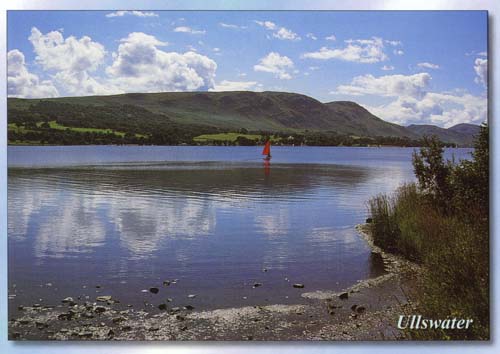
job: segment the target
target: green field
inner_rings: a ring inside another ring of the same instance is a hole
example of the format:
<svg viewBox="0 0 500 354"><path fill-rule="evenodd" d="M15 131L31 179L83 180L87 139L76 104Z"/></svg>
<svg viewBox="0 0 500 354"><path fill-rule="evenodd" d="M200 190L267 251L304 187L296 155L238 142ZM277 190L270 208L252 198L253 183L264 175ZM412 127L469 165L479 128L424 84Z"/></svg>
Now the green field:
<svg viewBox="0 0 500 354"><path fill-rule="evenodd" d="M52 129L60 130L64 130L68 129L74 131L84 133L93 133L110 134L114 134L121 137L125 136L125 133L121 132L119 132L109 129L90 128L74 127L70 127L59 124L55 121L49 121L49 127ZM38 122L36 126L41 127L43 123L43 122Z"/></svg>
<svg viewBox="0 0 500 354"><path fill-rule="evenodd" d="M251 134L246 134L230 132L229 133L207 134L200 135L192 139L196 142L200 142L219 141L229 141L234 142L236 141L238 137L243 137L252 140L259 140L261 137L261 135Z"/></svg>
<svg viewBox="0 0 500 354"><path fill-rule="evenodd" d="M49 121L48 123L50 128L52 129L64 131L65 130L69 130L81 133L88 133L109 134L113 134L120 137L124 137L125 133L123 132L115 131L111 129L90 128L76 127L71 127L59 124L55 121ZM16 132L24 134L30 132L34 132L36 131L31 129L27 129L21 125L19 126L15 123L8 123L8 129ZM143 134L134 134L138 138L147 138L147 136ZM39 128L42 128L43 122L39 122L35 125Z"/></svg>

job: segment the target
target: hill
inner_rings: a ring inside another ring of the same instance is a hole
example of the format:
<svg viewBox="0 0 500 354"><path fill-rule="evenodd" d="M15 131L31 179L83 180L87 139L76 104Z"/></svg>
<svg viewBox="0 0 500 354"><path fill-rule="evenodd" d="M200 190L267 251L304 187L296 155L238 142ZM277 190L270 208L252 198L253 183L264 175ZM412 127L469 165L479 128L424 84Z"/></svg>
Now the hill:
<svg viewBox="0 0 500 354"><path fill-rule="evenodd" d="M475 135L479 133L480 128L476 125L463 123L456 125L447 129L438 127L433 125L411 125L406 128L419 137L434 135L438 137L442 141L456 144L460 146L472 146L474 139Z"/></svg>
<svg viewBox="0 0 500 354"><path fill-rule="evenodd" d="M113 137L147 137L156 136L155 142L173 143L178 142L192 142L195 135L245 131L270 133L299 134L311 133L350 136L354 138L365 137L383 137L408 140L418 140L422 135L422 129L408 128L387 122L375 116L356 103L345 101L323 103L313 98L301 94L269 91L265 92L235 91L231 92L183 92L137 93L103 96L67 97L44 99L24 99L8 98L9 126L18 139L23 133L41 129L41 123L48 129L58 128L62 132L69 134L68 128L78 128L93 133L95 138L103 138L98 133L106 132L109 140ZM468 131L471 127L457 127L457 130L444 134L440 128L434 127L439 136L450 140L442 140L462 145L465 140L470 141ZM184 137L173 141L168 138L173 134ZM115 139L112 143L120 143Z"/></svg>

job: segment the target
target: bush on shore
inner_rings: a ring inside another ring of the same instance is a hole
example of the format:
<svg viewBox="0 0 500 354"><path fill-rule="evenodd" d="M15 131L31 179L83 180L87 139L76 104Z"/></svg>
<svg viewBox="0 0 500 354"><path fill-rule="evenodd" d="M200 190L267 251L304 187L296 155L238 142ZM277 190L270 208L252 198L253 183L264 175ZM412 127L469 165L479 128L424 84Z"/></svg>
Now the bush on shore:
<svg viewBox="0 0 500 354"><path fill-rule="evenodd" d="M434 319L457 318L472 318L475 324L467 330L427 331L416 331L412 334L415 338L430 339L489 339L489 192L488 183L489 167L488 128L484 124L476 140L472 160L455 163L443 160L443 150L436 139L426 139L426 146L414 153L413 162L417 183L403 185L392 195L379 195L369 201L369 208L372 220L372 232L375 244L390 252L398 254L423 265L425 270L422 279L422 290L418 299L421 314Z"/></svg>

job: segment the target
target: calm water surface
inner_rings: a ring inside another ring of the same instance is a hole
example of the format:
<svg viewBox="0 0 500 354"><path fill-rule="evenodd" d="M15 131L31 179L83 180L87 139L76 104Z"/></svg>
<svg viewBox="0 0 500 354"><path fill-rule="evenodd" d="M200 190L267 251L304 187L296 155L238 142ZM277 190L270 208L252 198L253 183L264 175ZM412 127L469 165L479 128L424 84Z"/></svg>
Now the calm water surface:
<svg viewBox="0 0 500 354"><path fill-rule="evenodd" d="M269 167L260 162L260 147L137 147L87 146L83 147L9 147L8 211L9 281L9 307L12 314L20 304L57 304L66 297L110 295L137 308L158 304L171 297L173 307L189 304L201 309L273 303L296 303L304 300L299 296L303 291L338 290L383 272L381 261L354 230L354 225L363 222L367 215L366 201L375 194L392 191L403 182L413 180L411 157L413 149L398 148L286 147L273 147L273 161ZM469 158L471 149L446 150L446 157ZM157 295L142 291L151 287L161 288ZM164 288L163 281L178 279L177 283ZM293 289L292 283L305 283L305 289ZM194 299L187 298L188 294L197 294ZM256 281L263 286L253 288Z"/></svg>

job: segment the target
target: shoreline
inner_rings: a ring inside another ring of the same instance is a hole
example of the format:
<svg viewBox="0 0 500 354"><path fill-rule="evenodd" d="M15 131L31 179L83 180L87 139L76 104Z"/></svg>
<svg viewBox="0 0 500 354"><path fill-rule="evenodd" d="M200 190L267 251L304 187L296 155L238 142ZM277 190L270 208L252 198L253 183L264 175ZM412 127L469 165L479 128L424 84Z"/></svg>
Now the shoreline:
<svg viewBox="0 0 500 354"><path fill-rule="evenodd" d="M301 296L306 300L306 304L251 306L201 311L194 311L188 308L172 308L157 314L131 309L121 310L113 307L113 301L101 302L69 302L53 307L24 307L19 318L9 320L8 329L10 340L408 340L407 335L396 328L398 316L416 309L411 295L415 288L416 275L420 272L420 267L399 257L385 252L373 244L366 224L356 226L357 233L366 240L373 252L382 256L387 273L375 278L363 280L340 292L328 291L303 292Z"/></svg>

